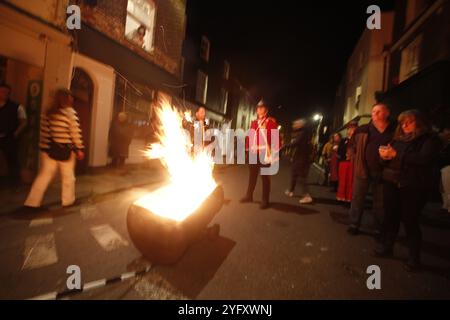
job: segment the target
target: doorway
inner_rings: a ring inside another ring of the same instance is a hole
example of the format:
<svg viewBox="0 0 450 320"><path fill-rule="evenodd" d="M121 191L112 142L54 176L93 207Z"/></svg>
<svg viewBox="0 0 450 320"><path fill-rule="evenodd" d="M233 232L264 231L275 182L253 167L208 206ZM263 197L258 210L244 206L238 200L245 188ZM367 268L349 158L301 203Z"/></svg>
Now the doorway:
<svg viewBox="0 0 450 320"><path fill-rule="evenodd" d="M85 158L81 161L77 161L76 172L78 174L84 174L88 173L89 155L90 129L91 123L94 86L92 79L85 71L80 68L75 68L74 74L71 85L71 90L74 95L74 108L78 114L80 125L82 132L83 141L85 148Z"/></svg>

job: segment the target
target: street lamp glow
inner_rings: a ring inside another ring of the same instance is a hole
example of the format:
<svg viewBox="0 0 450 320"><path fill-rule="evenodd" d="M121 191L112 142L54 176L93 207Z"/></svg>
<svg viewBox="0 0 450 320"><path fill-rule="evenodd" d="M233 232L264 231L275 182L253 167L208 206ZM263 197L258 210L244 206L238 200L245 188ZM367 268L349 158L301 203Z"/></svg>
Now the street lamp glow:
<svg viewBox="0 0 450 320"><path fill-rule="evenodd" d="M313 120L316 121L318 121L322 119L322 115L320 114L316 114L313 116Z"/></svg>

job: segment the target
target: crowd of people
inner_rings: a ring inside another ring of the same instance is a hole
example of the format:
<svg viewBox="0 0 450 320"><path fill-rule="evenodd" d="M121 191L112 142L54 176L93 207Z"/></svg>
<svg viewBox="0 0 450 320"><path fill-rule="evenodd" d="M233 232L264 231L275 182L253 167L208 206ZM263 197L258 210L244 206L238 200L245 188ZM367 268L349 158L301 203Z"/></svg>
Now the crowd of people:
<svg viewBox="0 0 450 320"><path fill-rule="evenodd" d="M409 250L409 258L405 264L406 270L413 271L420 269L421 234L419 221L421 213L430 196L430 191L437 182L436 168L441 171L441 187L443 203L443 210L449 211L449 174L450 170L449 141L450 136L448 128L444 128L440 134L434 133L423 114L417 110L408 110L401 113L396 122L390 120L390 109L386 104L378 103L372 109L371 122L360 126L355 122L350 122L347 126L347 136L343 140L339 133L334 134L323 148L322 155L325 171L326 180L336 192L336 199L350 205L348 234L357 236L360 232L367 199L370 193L372 197L373 229L377 242L374 254L381 257L393 256L394 244L402 222L404 226Z"/></svg>
<svg viewBox="0 0 450 320"><path fill-rule="evenodd" d="M438 169L440 173L443 208L450 213L450 129L448 125L438 134L433 132L424 115L416 110L408 110L401 113L395 122L390 120L390 109L386 104L378 103L372 107L371 122L358 126L358 122L350 122L346 127L346 134L344 138L338 133L333 134L323 148L321 154L327 183L336 194L336 199L349 205L349 222L348 233L354 236L360 234L367 198L371 193L374 227L377 243L373 253L380 258L393 256L395 242L402 222L404 227L410 256L404 266L410 271L419 270L421 265L421 244L420 215L426 203ZM84 145L78 117L74 107L74 96L68 89L61 89L56 92L53 105L41 118L40 135L40 169L24 204L26 210L34 210L40 207L49 184L59 169L62 181L62 207L75 205L75 162L84 158ZM252 202L258 176L262 178L262 194L261 209L270 208L271 175L262 174L262 168L270 166L271 161L278 161L279 152L286 152L291 162L291 177L288 188L285 192L286 196L293 197L297 186L301 187L299 204L310 204L314 202L307 183L309 171L315 157L312 128L304 118L292 122L292 140L279 148L280 143L271 144L271 131L278 129L277 120L269 115L269 108L262 100L256 107L257 120L252 121L246 145L247 155L253 154L256 163L250 163L247 190L240 203ZM26 124L26 114L23 107L9 99L11 88L3 84L0 88L0 150L5 154L9 171L9 180L14 186L19 179L17 152L17 139ZM122 166L127 156L134 129L128 124L126 113L120 112L113 121L110 133L111 146L110 151L113 166ZM205 107L199 107L195 113L195 119L184 120L183 125L193 136L193 131L200 130L203 148L205 145L205 131L208 127Z"/></svg>

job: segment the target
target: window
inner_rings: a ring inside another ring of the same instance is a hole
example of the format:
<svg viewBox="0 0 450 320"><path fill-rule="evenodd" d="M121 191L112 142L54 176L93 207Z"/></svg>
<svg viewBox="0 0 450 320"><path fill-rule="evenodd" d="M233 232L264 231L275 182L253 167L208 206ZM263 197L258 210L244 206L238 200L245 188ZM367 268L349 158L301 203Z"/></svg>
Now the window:
<svg viewBox="0 0 450 320"><path fill-rule="evenodd" d="M136 45L148 51L153 50L153 39L155 20L155 14L156 8L154 2L151 0L128 0L125 33L127 39Z"/></svg>
<svg viewBox="0 0 450 320"><path fill-rule="evenodd" d="M230 69L230 65L228 61L225 61L224 63L224 67L223 78L227 80L229 79Z"/></svg>
<svg viewBox="0 0 450 320"><path fill-rule="evenodd" d="M221 93L220 108L221 112L225 114L227 110L228 96L228 91L223 88L221 89Z"/></svg>
<svg viewBox="0 0 450 320"><path fill-rule="evenodd" d="M196 100L202 104L206 104L207 93L208 81L208 75L199 70L197 76L196 95Z"/></svg>
<svg viewBox="0 0 450 320"><path fill-rule="evenodd" d="M201 58L207 62L209 62L210 50L210 43L207 37L203 36L202 35L200 50L200 54Z"/></svg>
<svg viewBox="0 0 450 320"><path fill-rule="evenodd" d="M420 51L422 44L422 35L420 35L411 42L406 48L402 50L401 55L400 78L400 82L404 81L419 71L420 55Z"/></svg>

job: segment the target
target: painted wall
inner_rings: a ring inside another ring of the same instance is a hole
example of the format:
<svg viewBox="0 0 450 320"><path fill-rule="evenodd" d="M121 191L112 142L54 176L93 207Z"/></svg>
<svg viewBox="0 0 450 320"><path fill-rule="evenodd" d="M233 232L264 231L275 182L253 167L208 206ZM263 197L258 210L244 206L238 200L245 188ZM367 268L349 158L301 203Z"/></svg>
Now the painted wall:
<svg viewBox="0 0 450 320"><path fill-rule="evenodd" d="M113 68L80 54L73 53L73 68L81 68L90 76L94 84L94 88L91 121L89 160L89 166L94 167L106 166L108 163L108 139L110 124L112 119L115 84L115 73Z"/></svg>

